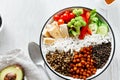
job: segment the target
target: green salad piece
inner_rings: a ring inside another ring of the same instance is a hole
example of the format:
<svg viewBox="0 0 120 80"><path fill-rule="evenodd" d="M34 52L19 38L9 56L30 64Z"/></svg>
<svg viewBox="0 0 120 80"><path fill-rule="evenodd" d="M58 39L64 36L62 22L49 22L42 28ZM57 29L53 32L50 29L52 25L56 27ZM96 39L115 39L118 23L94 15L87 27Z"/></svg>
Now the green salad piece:
<svg viewBox="0 0 120 80"><path fill-rule="evenodd" d="M108 31L108 25L104 23L102 23L98 28L98 29L97 33L103 35L103 36L107 35Z"/></svg>
<svg viewBox="0 0 120 80"><path fill-rule="evenodd" d="M103 35L107 35L108 31L108 25L104 22L103 21L103 20L98 17L97 14L96 9L95 9L91 11L90 14L90 21L89 28L91 29L92 33L95 33Z"/></svg>
<svg viewBox="0 0 120 80"><path fill-rule="evenodd" d="M81 8L79 9L74 9L73 12L76 16L81 16L79 15L83 14L83 9Z"/></svg>
<svg viewBox="0 0 120 80"><path fill-rule="evenodd" d="M81 16L78 16L73 19L71 19L70 23L69 21L67 25L69 29L69 33L74 36L76 36L80 35L80 29L82 26L86 26L86 23Z"/></svg>

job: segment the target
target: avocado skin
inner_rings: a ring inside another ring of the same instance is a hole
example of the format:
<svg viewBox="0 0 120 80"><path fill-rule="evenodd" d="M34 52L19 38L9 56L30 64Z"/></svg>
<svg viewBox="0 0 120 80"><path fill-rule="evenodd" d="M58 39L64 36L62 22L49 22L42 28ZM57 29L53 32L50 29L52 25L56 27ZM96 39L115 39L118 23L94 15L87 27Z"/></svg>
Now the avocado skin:
<svg viewBox="0 0 120 80"><path fill-rule="evenodd" d="M4 68L0 71L0 80L1 78L1 74L5 69L9 69L10 67L14 67L19 68L22 72L22 79L20 80L24 80L24 75L25 73L23 67L19 64L12 64L14 65L10 65ZM8 74L7 72L6 75Z"/></svg>

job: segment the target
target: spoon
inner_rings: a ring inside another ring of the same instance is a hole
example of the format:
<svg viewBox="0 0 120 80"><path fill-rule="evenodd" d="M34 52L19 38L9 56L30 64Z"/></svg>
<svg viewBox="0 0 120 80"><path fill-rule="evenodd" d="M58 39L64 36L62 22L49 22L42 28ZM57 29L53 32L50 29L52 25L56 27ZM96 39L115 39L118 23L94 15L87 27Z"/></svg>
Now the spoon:
<svg viewBox="0 0 120 80"><path fill-rule="evenodd" d="M42 76L41 77L43 77L45 80L51 80L49 75L44 67L44 62L42 58L42 56L40 52L40 48L39 48L39 45L34 42L30 42L28 46L28 51L29 51L30 58L32 59L32 61L35 63L36 66L39 68L42 74L45 74ZM44 77L43 76L44 76Z"/></svg>

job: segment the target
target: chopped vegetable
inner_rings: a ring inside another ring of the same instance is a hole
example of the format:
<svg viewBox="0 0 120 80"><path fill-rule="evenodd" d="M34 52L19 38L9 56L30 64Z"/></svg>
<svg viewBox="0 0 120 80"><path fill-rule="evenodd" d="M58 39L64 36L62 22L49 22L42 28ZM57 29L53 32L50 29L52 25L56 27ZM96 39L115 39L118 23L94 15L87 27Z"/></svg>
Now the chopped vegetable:
<svg viewBox="0 0 120 80"><path fill-rule="evenodd" d="M108 31L108 26L106 25L105 24L97 15L96 9L94 9L90 11L86 9L80 8L76 8L72 10L67 10L61 14L57 15L59 14L54 15L53 19L56 21L57 21L58 25L67 24L69 34L72 36L76 37L79 36L79 39L85 39L83 38L87 35L96 34L107 35ZM84 27L86 28L83 28Z"/></svg>
<svg viewBox="0 0 120 80"><path fill-rule="evenodd" d="M79 17L76 17L69 22L67 23L69 24L67 24L70 29L69 28L69 33L74 36L76 36L80 35L80 29L81 27L86 25L86 23L81 16L77 16Z"/></svg>
<svg viewBox="0 0 120 80"><path fill-rule="evenodd" d="M105 36L106 34L107 36L108 30L108 26L106 24L102 24L102 25L98 27L98 29L97 33Z"/></svg>
<svg viewBox="0 0 120 80"><path fill-rule="evenodd" d="M64 24L64 20L63 19L59 19L58 21L58 25Z"/></svg>
<svg viewBox="0 0 120 80"><path fill-rule="evenodd" d="M73 12L76 16L81 16L79 15L83 14L83 9L81 8L79 9L74 9Z"/></svg>
<svg viewBox="0 0 120 80"><path fill-rule="evenodd" d="M82 27L81 30L79 37L79 39L84 39L85 36L87 32L87 25L86 27Z"/></svg>
<svg viewBox="0 0 120 80"><path fill-rule="evenodd" d="M96 33L98 29L98 27L96 23L91 23L93 24L89 24L89 27L92 32L92 33Z"/></svg>
<svg viewBox="0 0 120 80"><path fill-rule="evenodd" d="M105 36L106 34L107 36L108 30L108 25L106 24L100 19L99 18L97 15L97 13L95 9L91 11L90 14L90 23L89 27L92 31L92 33L95 33L100 34Z"/></svg>
<svg viewBox="0 0 120 80"><path fill-rule="evenodd" d="M70 19L72 19L76 16L75 15L72 11L69 15Z"/></svg>
<svg viewBox="0 0 120 80"><path fill-rule="evenodd" d="M90 11L90 17L95 17L97 13L96 14L96 9L92 9L94 10Z"/></svg>
<svg viewBox="0 0 120 80"><path fill-rule="evenodd" d="M64 23L67 23L76 16L75 15L74 13L69 11L65 11L63 14L59 14L58 16L58 14L54 15L53 19L56 21L58 21L59 24L59 19L61 24L61 18L63 23L64 20Z"/></svg>
<svg viewBox="0 0 120 80"><path fill-rule="evenodd" d="M71 22L71 24L74 24L75 23L75 19L72 19Z"/></svg>
<svg viewBox="0 0 120 80"><path fill-rule="evenodd" d="M92 33L88 26L84 26L86 27L82 27L81 30L79 37L79 39L84 39L84 38L87 34L91 35Z"/></svg>
<svg viewBox="0 0 120 80"><path fill-rule="evenodd" d="M69 13L64 13L63 15L63 19L66 23L67 22L70 20Z"/></svg>
<svg viewBox="0 0 120 80"><path fill-rule="evenodd" d="M96 63L95 60L92 59L92 46L88 46L90 47L86 47L80 48L82 49L78 52L75 51L74 54L73 59L70 64L70 71L69 71L72 77L75 78L79 78L85 80L86 80L86 78L90 77L90 76L95 74L97 70L97 69L94 64Z"/></svg>
<svg viewBox="0 0 120 80"><path fill-rule="evenodd" d="M71 29L69 31L70 35L76 36L80 34L80 32L79 31L75 31Z"/></svg>
<svg viewBox="0 0 120 80"><path fill-rule="evenodd" d="M60 26L60 31L63 38L67 38L66 37L68 38L69 36L67 24L63 24L61 25Z"/></svg>
<svg viewBox="0 0 120 80"><path fill-rule="evenodd" d="M87 24L88 24L90 16L90 12L84 9L84 13L81 15L83 19L84 19Z"/></svg>
<svg viewBox="0 0 120 80"><path fill-rule="evenodd" d="M54 20L57 21L60 19L59 15L55 14L57 15L54 15Z"/></svg>

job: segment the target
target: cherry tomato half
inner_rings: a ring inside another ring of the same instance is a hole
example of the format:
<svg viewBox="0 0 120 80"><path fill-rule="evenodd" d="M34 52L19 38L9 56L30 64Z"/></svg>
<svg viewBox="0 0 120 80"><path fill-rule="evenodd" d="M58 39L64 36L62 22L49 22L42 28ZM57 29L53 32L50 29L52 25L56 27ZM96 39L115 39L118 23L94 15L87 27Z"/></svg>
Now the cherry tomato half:
<svg viewBox="0 0 120 80"><path fill-rule="evenodd" d="M67 10L66 9L65 13L68 14L71 12Z"/></svg>
<svg viewBox="0 0 120 80"><path fill-rule="evenodd" d="M55 16L53 17L55 21L58 21L60 18L60 16L56 14L57 15L53 15Z"/></svg>
<svg viewBox="0 0 120 80"><path fill-rule="evenodd" d="M64 20L63 19L59 19L58 21L58 25L64 24Z"/></svg>
<svg viewBox="0 0 120 80"><path fill-rule="evenodd" d="M70 19L75 18L75 14L71 12L69 15Z"/></svg>
<svg viewBox="0 0 120 80"><path fill-rule="evenodd" d="M65 13L63 15L63 20L66 22L68 22L70 18L69 19L69 14Z"/></svg>

